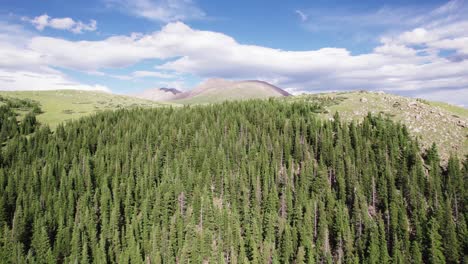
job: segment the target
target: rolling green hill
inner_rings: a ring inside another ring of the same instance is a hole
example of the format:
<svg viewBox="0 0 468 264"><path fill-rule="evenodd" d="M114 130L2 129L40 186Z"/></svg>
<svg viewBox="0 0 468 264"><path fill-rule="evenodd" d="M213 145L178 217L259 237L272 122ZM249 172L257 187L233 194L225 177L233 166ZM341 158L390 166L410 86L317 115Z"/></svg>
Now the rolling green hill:
<svg viewBox="0 0 468 264"><path fill-rule="evenodd" d="M38 121L47 124L53 129L61 122L68 121L106 110L113 110L122 108L147 107L156 107L166 105L165 103L160 103L128 96L117 95L103 92L95 91L58 90L52 91L15 91L13 92L1 91L0 96L24 99L30 99L39 102L44 113L38 115Z"/></svg>

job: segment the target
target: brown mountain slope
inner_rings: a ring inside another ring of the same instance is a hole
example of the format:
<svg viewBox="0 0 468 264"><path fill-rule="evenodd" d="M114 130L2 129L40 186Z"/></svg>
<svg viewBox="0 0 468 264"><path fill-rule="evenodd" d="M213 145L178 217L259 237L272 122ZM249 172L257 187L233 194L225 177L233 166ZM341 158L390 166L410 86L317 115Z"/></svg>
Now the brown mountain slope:
<svg viewBox="0 0 468 264"><path fill-rule="evenodd" d="M457 154L461 158L468 154L468 109L447 104L428 101L420 99L406 97L380 92L376 92L355 91L353 92L345 92L299 95L286 98L287 101L303 101L321 103L325 105L326 111L318 115L326 119L331 119L337 111L343 120L349 121L354 120L360 122L368 113L377 114L383 114L396 122L400 122L406 125L410 133L419 140L423 149L427 149L433 142L437 144L443 164L447 161L451 153Z"/></svg>
<svg viewBox="0 0 468 264"><path fill-rule="evenodd" d="M192 90L177 95L173 101L174 102L184 104L194 104L213 103L231 100L236 100L259 99L265 98L289 96L289 93L277 87L266 82L253 80L241 81L232 81L221 79L209 79Z"/></svg>

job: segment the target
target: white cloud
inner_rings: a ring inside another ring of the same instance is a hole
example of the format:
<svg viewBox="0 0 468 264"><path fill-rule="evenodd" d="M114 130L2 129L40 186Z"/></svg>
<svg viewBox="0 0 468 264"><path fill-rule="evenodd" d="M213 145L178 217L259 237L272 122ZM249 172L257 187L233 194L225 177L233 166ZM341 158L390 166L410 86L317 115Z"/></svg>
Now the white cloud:
<svg viewBox="0 0 468 264"><path fill-rule="evenodd" d="M44 59L45 55L29 48L30 40L36 36L32 33L24 30L21 26L8 24L0 22L0 90L44 90L67 89L90 90L110 91L107 87L100 85L91 85L83 84L73 80L58 70L53 68L55 65L48 64Z"/></svg>
<svg viewBox="0 0 468 264"><path fill-rule="evenodd" d="M48 27L60 30L65 30L70 31L76 34L82 33L84 31L95 31L97 28L97 22L94 20L90 20L89 23L84 23L81 21L76 21L71 18L67 17L63 18L52 18L46 14L36 17L32 19L25 17L22 19L31 23L37 30L41 31Z"/></svg>
<svg viewBox="0 0 468 264"><path fill-rule="evenodd" d="M111 77L116 79L129 81L130 80L135 80L143 78L147 78L166 79L173 79L178 76L174 74L162 72L154 71L135 71L130 74L126 75L118 74L108 74L103 72L97 71L92 71L87 73L99 76L104 76Z"/></svg>
<svg viewBox="0 0 468 264"><path fill-rule="evenodd" d="M59 18L51 19L48 23L50 27L57 29L65 30L69 30L73 28L74 27L76 23L73 19L67 17L65 18Z"/></svg>
<svg viewBox="0 0 468 264"><path fill-rule="evenodd" d="M71 28L71 31L76 34L82 33L84 31L96 31L97 27L97 21L95 20L90 20L87 24L80 21L76 22L75 26Z"/></svg>
<svg viewBox="0 0 468 264"><path fill-rule="evenodd" d="M36 36L24 30L21 26L8 24L0 22L0 69L4 69L12 71L15 70L21 70L41 72L53 72L54 70L44 63L42 54L28 48L30 40Z"/></svg>
<svg viewBox="0 0 468 264"><path fill-rule="evenodd" d="M382 38L382 43L393 45L421 45L430 50L452 50L460 54L468 54L468 19L465 21L461 21L452 23L445 25L438 25L435 27L428 25L424 28L417 28L413 30L405 32L399 35L391 37L386 36Z"/></svg>
<svg viewBox="0 0 468 264"><path fill-rule="evenodd" d="M173 88L180 90L187 90L191 87L188 87L187 83L183 80L174 80L170 81L165 81L159 82L159 85L160 87Z"/></svg>
<svg viewBox="0 0 468 264"><path fill-rule="evenodd" d="M422 44L432 40L436 37L425 29L423 28L417 28L411 31L407 32L406 32L399 36L399 40L402 42L409 44Z"/></svg>
<svg viewBox="0 0 468 264"><path fill-rule="evenodd" d="M151 71L136 71L132 73L132 77L136 78L140 78L151 77L156 78L169 79L175 77L174 74L170 74L161 72Z"/></svg>
<svg viewBox="0 0 468 264"><path fill-rule="evenodd" d="M308 15L306 15L303 11L299 10L295 10L295 13L298 15L302 22L304 22L308 20Z"/></svg>
<svg viewBox="0 0 468 264"><path fill-rule="evenodd" d="M0 60L0 68L5 68L11 71L31 71L54 75L53 69L64 68L86 72L97 72L110 68L124 68L145 60L156 59L165 61L153 71L135 71L126 75L110 76L124 80L133 80L137 78L151 77L163 79L168 77L167 84L183 86L181 80L172 81L166 74L186 74L201 78L218 77L237 79L259 79L271 82L294 91L304 91L345 90L356 89L379 90L421 97L447 96L438 99L461 104L466 98L457 98L455 94L466 94L468 87L468 40L468 18L461 16L456 19L446 19L449 7L441 8L429 13L433 20L420 16L412 29L382 36L380 44L370 53L356 55L343 48L326 48L304 51L290 51L240 43L228 35L216 32L196 30L181 22L169 23L160 30L149 34L133 34L126 36L116 36L96 41L73 41L57 38L37 36L28 37L22 45L1 43L2 35L0 36ZM456 55L456 59L444 56L444 50L449 50ZM459 6L456 10L464 9Z"/></svg>
<svg viewBox="0 0 468 264"><path fill-rule="evenodd" d="M134 38L123 36L109 38L103 41L70 41L62 39L49 37L36 37L31 40L29 47L33 50L42 54L45 61L50 64L77 70L88 71L97 70L103 68L128 66L148 57L155 56L150 47L141 46Z"/></svg>
<svg viewBox="0 0 468 264"><path fill-rule="evenodd" d="M89 71L112 67L125 67L146 59L163 59L168 61L159 66L158 70L191 74L201 77L219 77L239 79L260 79L268 81L275 80L278 85L293 89L313 91L328 89L340 90L353 89L374 89L400 93L411 91L418 91L422 94L429 89L443 88L447 90L460 89L468 87L467 60L454 62L423 49L411 47L413 42L404 41L408 36L403 33L395 37L396 41L390 38L386 40L370 54L352 55L348 50L340 48L328 48L306 51L288 51L252 45L245 45L222 33L196 30L180 22L168 24L159 31L147 35L135 34L128 36L117 36L98 41L70 41L54 38L36 37L31 40L29 48L42 55L47 64L78 70ZM429 35L438 34L438 29L425 30ZM465 46L457 42L451 46L462 50ZM150 74L145 73L136 73L131 77L136 77ZM448 47L448 43L438 42Z"/></svg>
<svg viewBox="0 0 468 264"><path fill-rule="evenodd" d="M378 53L393 56L402 56L400 57L414 56L417 54L416 50L405 46L404 45L392 44L386 44L376 47L374 50L375 53Z"/></svg>
<svg viewBox="0 0 468 264"><path fill-rule="evenodd" d="M39 30L43 30L45 27L49 25L49 20L51 18L47 15L45 14L34 18L30 20L29 21ZM28 20L26 17L24 20Z"/></svg>
<svg viewBox="0 0 468 264"><path fill-rule="evenodd" d="M104 0L109 6L118 8L125 12L129 12L130 14L152 20L167 22L191 20L204 18L207 15L191 0Z"/></svg>
<svg viewBox="0 0 468 264"><path fill-rule="evenodd" d="M0 90L58 90L63 89L86 90L94 90L110 92L110 91L107 87L100 85L87 85L76 82L59 73L41 73L25 71L17 71L11 72L0 69Z"/></svg>

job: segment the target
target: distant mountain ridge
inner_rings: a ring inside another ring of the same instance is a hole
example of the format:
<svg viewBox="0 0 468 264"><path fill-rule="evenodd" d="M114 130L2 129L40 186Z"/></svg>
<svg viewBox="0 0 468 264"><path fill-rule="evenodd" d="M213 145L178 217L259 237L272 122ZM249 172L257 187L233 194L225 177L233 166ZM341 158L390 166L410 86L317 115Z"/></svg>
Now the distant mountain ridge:
<svg viewBox="0 0 468 264"><path fill-rule="evenodd" d="M256 80L248 80L243 82L257 83L262 85L266 85L271 87L274 90L284 96L290 96L291 94L283 89L269 83L264 81Z"/></svg>
<svg viewBox="0 0 468 264"><path fill-rule="evenodd" d="M177 95L182 93L182 92L174 88L155 88L151 89L147 89L140 93L134 94L132 96L142 99L143 99L160 102L169 101L174 99Z"/></svg>
<svg viewBox="0 0 468 264"><path fill-rule="evenodd" d="M273 97L281 97L290 95L288 92L267 82L255 80L233 81L222 79L208 79L193 89L188 91L182 92L174 88L164 88L148 89L134 96L144 99L162 102L172 102L184 104L211 103L233 100L262 99Z"/></svg>

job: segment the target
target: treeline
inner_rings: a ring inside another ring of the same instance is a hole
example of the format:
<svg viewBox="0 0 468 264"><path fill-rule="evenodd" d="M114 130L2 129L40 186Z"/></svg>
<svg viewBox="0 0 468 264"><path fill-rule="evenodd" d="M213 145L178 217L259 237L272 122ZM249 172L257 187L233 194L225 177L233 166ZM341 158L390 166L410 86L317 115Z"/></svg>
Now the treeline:
<svg viewBox="0 0 468 264"><path fill-rule="evenodd" d="M60 126L52 133L45 127L36 130L34 135L11 137L2 149L0 163L0 260L10 263L459 263L466 259L468 250L467 210L468 203L467 188L468 162L452 157L445 168L441 168L436 146L422 154L417 142L411 139L406 128L382 117L369 115L362 123L342 124L337 114L333 121L322 121L315 117L317 106L305 103L289 103L270 100L226 103L218 105L195 107L123 110L102 113Z"/></svg>

